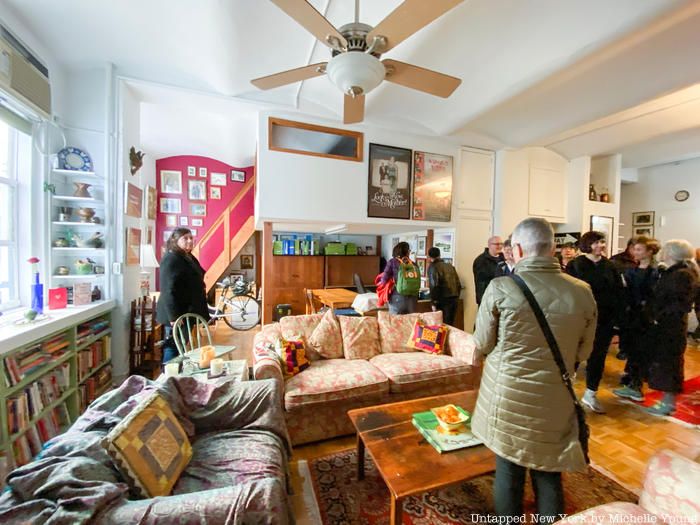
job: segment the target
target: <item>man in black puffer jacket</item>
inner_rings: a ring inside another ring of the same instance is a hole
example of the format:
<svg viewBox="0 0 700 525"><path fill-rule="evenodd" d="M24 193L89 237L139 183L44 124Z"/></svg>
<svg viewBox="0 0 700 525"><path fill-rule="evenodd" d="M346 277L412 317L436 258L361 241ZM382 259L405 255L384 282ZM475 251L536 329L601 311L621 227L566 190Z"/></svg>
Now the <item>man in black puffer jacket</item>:
<svg viewBox="0 0 700 525"><path fill-rule="evenodd" d="M503 249L503 240L499 236L495 236L488 239L488 246L483 253L476 257L473 264L473 271L475 283L476 302L479 306L484 293L492 279L500 275L498 268L498 263L505 260L502 253Z"/></svg>

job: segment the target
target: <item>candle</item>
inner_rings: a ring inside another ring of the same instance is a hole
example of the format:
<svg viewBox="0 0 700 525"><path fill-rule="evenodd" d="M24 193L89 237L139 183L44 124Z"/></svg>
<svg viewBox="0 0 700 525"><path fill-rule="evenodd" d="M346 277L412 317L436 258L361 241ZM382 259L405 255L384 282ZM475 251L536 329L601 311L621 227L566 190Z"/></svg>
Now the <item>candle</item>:
<svg viewBox="0 0 700 525"><path fill-rule="evenodd" d="M179 363L169 363L165 364L165 373L166 377L168 377L177 376L179 372Z"/></svg>
<svg viewBox="0 0 700 525"><path fill-rule="evenodd" d="M216 358L211 360L210 365L210 371L212 376L217 376L222 374L223 372L223 366L224 362L222 358Z"/></svg>
<svg viewBox="0 0 700 525"><path fill-rule="evenodd" d="M200 368L206 368L210 367L210 363L213 358L215 358L215 354L216 354L214 346L208 345L200 348L200 355L199 364Z"/></svg>

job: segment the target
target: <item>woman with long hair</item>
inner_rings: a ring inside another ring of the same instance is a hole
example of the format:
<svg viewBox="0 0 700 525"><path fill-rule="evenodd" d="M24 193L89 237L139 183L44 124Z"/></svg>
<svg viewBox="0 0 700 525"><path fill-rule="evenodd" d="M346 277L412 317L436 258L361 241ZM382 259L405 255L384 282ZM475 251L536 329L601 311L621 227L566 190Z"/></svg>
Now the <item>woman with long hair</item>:
<svg viewBox="0 0 700 525"><path fill-rule="evenodd" d="M201 315L204 319L209 320L209 314L205 291L204 277L205 271L192 253L194 242L191 230L187 228L176 228L172 233L166 244L166 252L160 263L160 297L157 304L157 321L164 325L163 364L177 356L178 352L172 336L172 326L176 319L186 313L193 313Z"/></svg>
<svg viewBox="0 0 700 525"><path fill-rule="evenodd" d="M682 391L683 380L684 356L689 313L697 296L697 292L699 273L698 266L694 259L694 249L687 240L668 240L662 249L662 259L666 266L662 271L655 291L652 311L654 318L651 338L655 350L650 359L649 374L649 386L664 393L662 399L646 410L651 414L660 416L672 414L676 407L676 395Z"/></svg>
<svg viewBox="0 0 700 525"><path fill-rule="evenodd" d="M604 409L597 398L597 392L603 373L607 354L613 335L613 328L619 316L621 307L622 279L612 263L604 255L606 251L606 239L603 233L595 231L589 231L581 237L579 247L582 254L569 262L566 269L567 273L588 283L593 293L597 306L598 313L596 330L592 353L587 361L586 370L586 390L581 400L584 406L597 413L605 413Z"/></svg>
<svg viewBox="0 0 700 525"><path fill-rule="evenodd" d="M628 336L626 349L627 357L627 362L623 379L624 386L612 391L616 396L637 401L643 401L642 386L647 376L649 357L655 349L650 344L650 334L653 324L652 307L654 291L659 277L655 256L659 251L660 245L658 241L641 235L635 239L630 250L637 265L627 269L623 274L626 288L626 327Z"/></svg>
<svg viewBox="0 0 700 525"><path fill-rule="evenodd" d="M392 315L414 313L417 309L418 292L414 295L402 295L397 289L399 279L399 275L402 265L413 265L414 271L418 272L418 266L410 260L410 245L406 242L399 242L393 249L392 254L392 258L387 264L382 274L381 283L383 284L393 279L395 286L389 298L389 311Z"/></svg>

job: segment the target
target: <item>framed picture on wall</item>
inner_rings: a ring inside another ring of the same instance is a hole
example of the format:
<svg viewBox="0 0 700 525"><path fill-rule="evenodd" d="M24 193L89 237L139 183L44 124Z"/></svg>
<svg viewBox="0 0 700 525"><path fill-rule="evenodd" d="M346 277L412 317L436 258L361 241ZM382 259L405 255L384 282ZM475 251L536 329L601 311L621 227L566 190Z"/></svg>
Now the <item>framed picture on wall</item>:
<svg viewBox="0 0 700 525"><path fill-rule="evenodd" d="M240 256L240 259L241 269L253 269L253 255L245 254Z"/></svg>
<svg viewBox="0 0 700 525"><path fill-rule="evenodd" d="M163 242L167 242L169 239L172 233L172 230L165 230L162 232L162 236Z"/></svg>
<svg viewBox="0 0 700 525"><path fill-rule="evenodd" d="M206 181L198 180L188 180L188 196L189 200L194 201L207 201L206 185Z"/></svg>
<svg viewBox="0 0 700 525"><path fill-rule="evenodd" d="M413 208L412 219L417 220L447 222L451 221L452 193L453 160L451 156L415 151L414 155Z"/></svg>
<svg viewBox="0 0 700 525"><path fill-rule="evenodd" d="M197 170L195 166L188 166L187 169L188 177L195 177L197 173Z"/></svg>
<svg viewBox="0 0 700 525"><path fill-rule="evenodd" d="M169 170L161 170L160 175L160 189L161 193L182 194L182 176L181 171Z"/></svg>
<svg viewBox="0 0 700 525"><path fill-rule="evenodd" d="M127 228L127 234L126 265L138 265L140 261L141 230L137 228Z"/></svg>
<svg viewBox="0 0 700 525"><path fill-rule="evenodd" d="M216 200L220 200L221 198L221 188L219 187L210 186L210 198Z"/></svg>
<svg viewBox="0 0 700 525"><path fill-rule="evenodd" d="M157 195L156 188L151 186L146 186L147 194L147 216L148 220L155 220L157 211Z"/></svg>
<svg viewBox="0 0 700 525"><path fill-rule="evenodd" d="M198 233L198 230L196 229L190 228L191 233L193 237L196 237Z"/></svg>
<svg viewBox="0 0 700 525"><path fill-rule="evenodd" d="M190 215L192 216L205 217L206 215L206 204L191 204L190 207L191 211Z"/></svg>
<svg viewBox="0 0 700 525"><path fill-rule="evenodd" d="M203 220L198 218L192 218L191 222L191 226L195 227L199 227L203 226Z"/></svg>
<svg viewBox="0 0 700 525"><path fill-rule="evenodd" d="M160 198L160 213L170 213L181 214L181 199L177 198Z"/></svg>
<svg viewBox="0 0 700 525"><path fill-rule="evenodd" d="M232 169L230 175L231 181L234 182L245 182L245 171Z"/></svg>
<svg viewBox="0 0 700 525"><path fill-rule="evenodd" d="M226 174L224 173L212 172L210 176L210 186L227 186L227 181Z"/></svg>
<svg viewBox="0 0 700 525"><path fill-rule="evenodd" d="M427 238L425 237L418 237L417 241L416 254L418 256L425 256L426 254L426 246Z"/></svg>
<svg viewBox="0 0 700 525"><path fill-rule="evenodd" d="M453 249L454 234L451 232L441 232L439 233L435 233L434 238L433 245L440 249L441 254L441 258L446 259L452 258L454 250Z"/></svg>
<svg viewBox="0 0 700 525"><path fill-rule="evenodd" d="M408 149L370 143L368 170L368 217L381 218L410 219L411 215L412 163L412 150Z"/></svg>
<svg viewBox="0 0 700 525"><path fill-rule="evenodd" d="M426 276L426 259L422 258L418 258L420 259L417 259L417 264L419 268L421 274L421 278Z"/></svg>
<svg viewBox="0 0 700 525"><path fill-rule="evenodd" d="M632 215L632 223L633 227L642 226L654 226L655 212L653 211L644 211L642 212L634 212Z"/></svg>
<svg viewBox="0 0 700 525"><path fill-rule="evenodd" d="M202 178L206 178L207 176L207 168L205 167L199 167L199 177Z"/></svg>
<svg viewBox="0 0 700 525"><path fill-rule="evenodd" d="M654 238L654 226L640 226L636 227L633 227L633 237L641 236L645 236L650 238Z"/></svg>
<svg viewBox="0 0 700 525"><path fill-rule="evenodd" d="M143 193L142 189L126 181L125 198L125 211L126 215L137 218L141 218L142 214L142 207Z"/></svg>
<svg viewBox="0 0 700 525"><path fill-rule="evenodd" d="M182 226L187 227L189 224L189 218L186 216L180 216L179 221L179 225Z"/></svg>
<svg viewBox="0 0 700 525"><path fill-rule="evenodd" d="M177 216L175 215L166 215L166 226L169 227L176 227L177 225Z"/></svg>
<svg viewBox="0 0 700 525"><path fill-rule="evenodd" d="M597 231L605 235L606 245L606 257L611 257L613 248L613 244L617 244L615 239L613 237L614 217L591 215L590 220L590 229L593 231Z"/></svg>

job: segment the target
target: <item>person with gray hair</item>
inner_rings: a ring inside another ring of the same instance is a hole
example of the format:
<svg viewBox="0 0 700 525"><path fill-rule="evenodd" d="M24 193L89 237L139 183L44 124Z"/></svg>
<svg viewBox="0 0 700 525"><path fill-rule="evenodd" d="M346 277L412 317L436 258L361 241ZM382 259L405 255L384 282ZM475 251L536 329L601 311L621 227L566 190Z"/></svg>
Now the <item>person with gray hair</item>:
<svg viewBox="0 0 700 525"><path fill-rule="evenodd" d="M538 514L556 519L564 510L561 471L583 470L587 466L584 446L580 440L575 395L568 388L543 329L516 278L520 277L542 311L559 349L567 374L573 375L576 362L586 360L591 352L596 326L596 304L589 285L562 272L558 260L553 256L554 234L551 225L545 219L529 218L517 225L512 235L513 256L515 261L514 276L494 278L485 291L477 317L475 336L478 355L484 357L483 373L471 429L497 457L494 490L495 511L502 516L521 516L523 509L523 491L528 468L536 496Z"/></svg>
<svg viewBox="0 0 700 525"><path fill-rule="evenodd" d="M663 247L661 257L665 265L655 290L652 307L653 323L650 336L654 350L648 370L648 383L651 388L663 392L663 398L647 409L650 414L664 416L672 414L676 408L676 395L682 391L683 383L684 353L686 346L686 337L688 322L688 315L698 297L698 266L694 260L694 249L687 240L668 240Z"/></svg>
<svg viewBox="0 0 700 525"><path fill-rule="evenodd" d="M502 252L504 244L502 238L498 236L491 236L487 242L488 245L480 255L476 257L473 263L473 273L475 284L475 293L477 305L481 303L482 297L487 287L493 278L499 276L498 264L505 260Z"/></svg>

